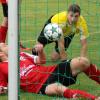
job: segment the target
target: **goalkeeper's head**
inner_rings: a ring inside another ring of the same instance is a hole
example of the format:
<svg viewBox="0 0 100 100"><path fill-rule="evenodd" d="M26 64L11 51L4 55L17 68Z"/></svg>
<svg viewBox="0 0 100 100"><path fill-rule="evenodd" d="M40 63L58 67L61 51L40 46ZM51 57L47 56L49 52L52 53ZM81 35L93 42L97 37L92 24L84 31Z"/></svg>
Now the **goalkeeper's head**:
<svg viewBox="0 0 100 100"><path fill-rule="evenodd" d="M0 43L0 62L6 61L8 58L8 46L4 43Z"/></svg>
<svg viewBox="0 0 100 100"><path fill-rule="evenodd" d="M76 23L77 22L79 17L81 13L81 9L80 9L79 5L75 4L73 4L69 6L68 11L68 18L69 24Z"/></svg>

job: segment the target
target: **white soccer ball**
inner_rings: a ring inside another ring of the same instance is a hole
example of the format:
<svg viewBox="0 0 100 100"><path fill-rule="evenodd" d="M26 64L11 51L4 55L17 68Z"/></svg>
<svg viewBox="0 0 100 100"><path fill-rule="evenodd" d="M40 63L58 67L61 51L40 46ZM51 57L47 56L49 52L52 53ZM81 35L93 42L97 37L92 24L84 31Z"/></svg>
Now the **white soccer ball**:
<svg viewBox="0 0 100 100"><path fill-rule="evenodd" d="M58 24L53 23L49 23L49 24L45 26L44 31L44 35L46 38L47 39L50 41L55 41L59 40L61 36L63 33L62 29L60 28Z"/></svg>

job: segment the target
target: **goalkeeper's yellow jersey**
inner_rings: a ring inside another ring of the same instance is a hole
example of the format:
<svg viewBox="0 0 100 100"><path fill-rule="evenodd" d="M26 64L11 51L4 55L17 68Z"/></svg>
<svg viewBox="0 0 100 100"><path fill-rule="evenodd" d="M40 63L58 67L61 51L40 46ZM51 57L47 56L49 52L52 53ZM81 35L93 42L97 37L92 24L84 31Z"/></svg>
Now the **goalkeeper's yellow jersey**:
<svg viewBox="0 0 100 100"><path fill-rule="evenodd" d="M80 34L80 38L83 39L88 37L89 35L87 27L87 24L84 18L82 17L84 16L80 16L77 23L71 25L70 26L68 22L67 15L68 15L66 11L64 12L62 12L54 15L51 19L51 23L55 23L59 24L59 25L63 30L64 37L68 36L72 34Z"/></svg>

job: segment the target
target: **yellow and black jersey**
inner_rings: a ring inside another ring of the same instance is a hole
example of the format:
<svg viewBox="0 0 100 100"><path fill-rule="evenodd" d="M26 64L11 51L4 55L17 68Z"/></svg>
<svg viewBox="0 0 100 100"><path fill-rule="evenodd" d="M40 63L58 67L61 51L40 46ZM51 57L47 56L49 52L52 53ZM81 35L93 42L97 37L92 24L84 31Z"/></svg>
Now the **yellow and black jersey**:
<svg viewBox="0 0 100 100"><path fill-rule="evenodd" d="M82 15L81 17L80 15L78 22L74 24L70 25L68 22L67 16L68 16L67 12L65 12L67 11L63 12L53 15L53 17L51 19L51 23L55 23L59 24L59 26L63 29L64 37L70 36L72 34L80 34L80 38L83 39L87 38L89 35L86 21L85 20Z"/></svg>

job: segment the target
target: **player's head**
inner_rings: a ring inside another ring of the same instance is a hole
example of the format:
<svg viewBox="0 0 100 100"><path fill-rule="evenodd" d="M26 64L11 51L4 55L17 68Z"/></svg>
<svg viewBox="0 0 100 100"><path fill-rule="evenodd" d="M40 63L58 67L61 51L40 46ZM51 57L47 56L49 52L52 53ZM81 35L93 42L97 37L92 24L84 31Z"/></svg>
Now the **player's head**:
<svg viewBox="0 0 100 100"><path fill-rule="evenodd" d="M84 71L89 65L90 67L90 61L85 57L76 57L78 58L73 58L71 62L71 64L72 74L75 75L79 74L79 73Z"/></svg>
<svg viewBox="0 0 100 100"><path fill-rule="evenodd" d="M8 57L8 48L6 44L4 43L0 43L0 62L1 62L7 59Z"/></svg>
<svg viewBox="0 0 100 100"><path fill-rule="evenodd" d="M77 22L79 17L81 13L81 9L80 9L79 5L75 4L73 4L69 6L68 11L68 20L70 24Z"/></svg>

